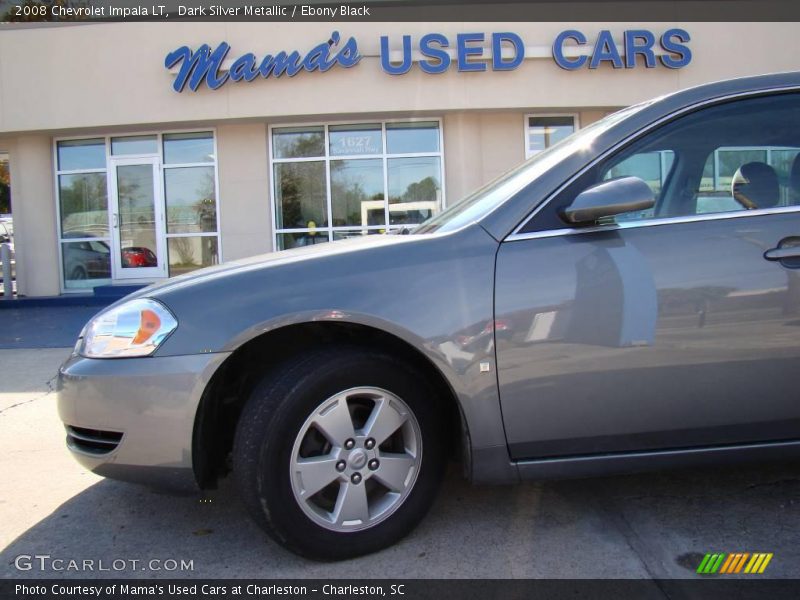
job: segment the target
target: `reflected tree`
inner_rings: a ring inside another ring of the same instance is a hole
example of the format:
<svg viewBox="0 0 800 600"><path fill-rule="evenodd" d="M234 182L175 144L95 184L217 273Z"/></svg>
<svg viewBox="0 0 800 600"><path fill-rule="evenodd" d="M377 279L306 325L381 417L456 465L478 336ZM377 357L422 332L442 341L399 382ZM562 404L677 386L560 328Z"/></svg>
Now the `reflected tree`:
<svg viewBox="0 0 800 600"><path fill-rule="evenodd" d="M0 160L0 214L10 213L12 211L11 204L10 175L9 168L9 162L6 160Z"/></svg>

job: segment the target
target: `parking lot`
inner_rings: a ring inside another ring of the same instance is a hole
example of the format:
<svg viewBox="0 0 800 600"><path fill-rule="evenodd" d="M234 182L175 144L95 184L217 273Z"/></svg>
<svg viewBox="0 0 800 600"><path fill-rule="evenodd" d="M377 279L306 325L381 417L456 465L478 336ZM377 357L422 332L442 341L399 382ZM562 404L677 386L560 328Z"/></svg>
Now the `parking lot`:
<svg viewBox="0 0 800 600"><path fill-rule="evenodd" d="M763 577L798 577L800 573L800 464L780 463L626 476L589 480L527 483L511 487L473 487L462 481L453 467L429 516L404 541L381 553L340 563L315 563L296 557L270 541L248 518L229 481L205 495L177 496L93 476L68 456L51 386L58 364L70 352L67 348L0 349L0 470L5 478L0 493L0 577L76 577L111 576L165 577L474 578L544 577L625 578L690 578L705 552L771 552L775 555ZM44 555L65 560L125 561L123 570L103 571L17 569L19 555ZM190 571L166 571L169 560L190 562ZM142 566L155 558L154 570Z"/></svg>

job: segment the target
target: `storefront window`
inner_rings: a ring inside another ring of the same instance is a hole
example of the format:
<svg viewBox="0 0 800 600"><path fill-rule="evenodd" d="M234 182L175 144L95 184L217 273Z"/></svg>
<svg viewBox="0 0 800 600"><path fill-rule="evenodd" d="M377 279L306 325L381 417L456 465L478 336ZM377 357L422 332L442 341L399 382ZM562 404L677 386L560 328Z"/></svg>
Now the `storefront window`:
<svg viewBox="0 0 800 600"><path fill-rule="evenodd" d="M111 139L111 145L112 155L129 155L154 154L158 152L157 137L154 135L136 136L116 137Z"/></svg>
<svg viewBox="0 0 800 600"><path fill-rule="evenodd" d="M58 167L59 171L68 171L94 169L106 169L106 145L104 139L100 138L98 139L87 139L59 142L58 145Z"/></svg>
<svg viewBox="0 0 800 600"><path fill-rule="evenodd" d="M217 214L214 167L178 167L164 169L167 234L186 233L216 232Z"/></svg>
<svg viewBox="0 0 800 600"><path fill-rule="evenodd" d="M196 133L172 133L163 135L163 162L167 165L204 163L214 163L216 159L215 155L213 134L209 132L198 132Z"/></svg>
<svg viewBox="0 0 800 600"><path fill-rule="evenodd" d="M219 263L218 212L214 135L207 131L106 137L56 141L59 222L64 290L84 289L121 280L148 281Z"/></svg>
<svg viewBox="0 0 800 600"><path fill-rule="evenodd" d="M285 127L276 127L271 130L271 158L273 178L273 193L277 249L284 249L375 233L384 233L389 229L422 222L440 210L444 202L440 120L425 121L383 122Z"/></svg>
<svg viewBox="0 0 800 600"><path fill-rule="evenodd" d="M218 263L218 241L216 236L181 236L168 238L169 272L170 277L186 273L204 267Z"/></svg>
<svg viewBox="0 0 800 600"><path fill-rule="evenodd" d="M577 119L575 115L526 115L526 159L550 147L575 132L577 128Z"/></svg>

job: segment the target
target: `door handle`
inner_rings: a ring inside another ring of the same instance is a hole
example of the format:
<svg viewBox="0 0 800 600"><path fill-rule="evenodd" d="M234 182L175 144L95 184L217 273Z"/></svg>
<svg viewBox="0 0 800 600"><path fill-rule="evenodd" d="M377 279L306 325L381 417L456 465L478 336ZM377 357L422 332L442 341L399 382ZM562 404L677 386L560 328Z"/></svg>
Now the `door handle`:
<svg viewBox="0 0 800 600"><path fill-rule="evenodd" d="M793 236L782 239L776 247L765 251L763 256L766 260L773 261L780 261L800 258L800 237L796 236Z"/></svg>
<svg viewBox="0 0 800 600"><path fill-rule="evenodd" d="M113 212L112 219L113 228L118 228L118 214Z"/></svg>

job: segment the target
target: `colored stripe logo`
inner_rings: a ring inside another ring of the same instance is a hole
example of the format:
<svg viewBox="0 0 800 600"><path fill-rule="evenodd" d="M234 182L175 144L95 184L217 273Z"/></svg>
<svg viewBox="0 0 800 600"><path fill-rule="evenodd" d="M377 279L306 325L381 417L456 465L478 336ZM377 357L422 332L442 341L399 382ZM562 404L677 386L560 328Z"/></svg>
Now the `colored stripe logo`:
<svg viewBox="0 0 800 600"><path fill-rule="evenodd" d="M759 574L763 573L773 557L773 553L756 553L739 552L735 553L709 553L705 555L697 569L696 573L705 575L712 574Z"/></svg>

